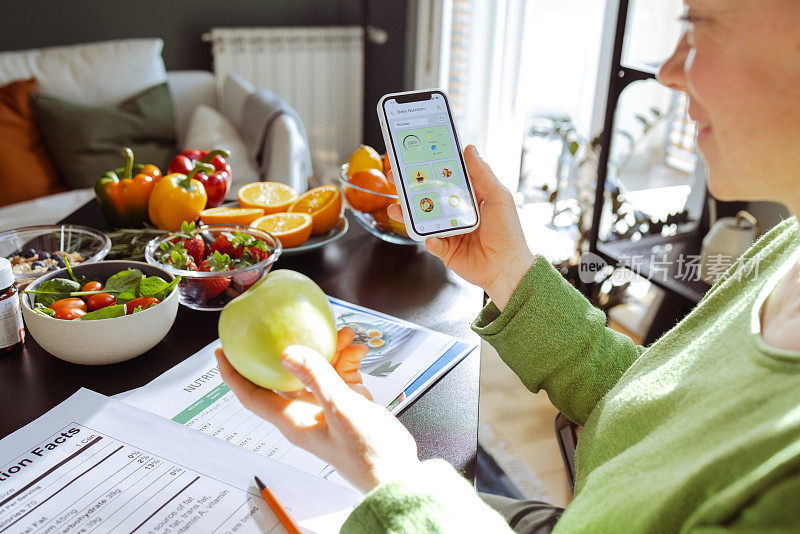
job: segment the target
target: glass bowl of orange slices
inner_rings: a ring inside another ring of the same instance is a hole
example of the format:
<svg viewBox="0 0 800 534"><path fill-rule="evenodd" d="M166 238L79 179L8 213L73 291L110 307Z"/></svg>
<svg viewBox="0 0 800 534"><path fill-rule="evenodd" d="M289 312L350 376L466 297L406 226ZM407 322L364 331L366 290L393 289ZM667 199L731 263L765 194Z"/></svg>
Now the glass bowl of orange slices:
<svg viewBox="0 0 800 534"><path fill-rule="evenodd" d="M389 217L387 211L388 206L399 202L395 186L385 178L382 172L376 169L363 169L350 176L348 172L350 164L346 163L342 165L339 179L347 205L356 220L367 232L384 241L395 244L408 245L419 245L416 241L409 238L403 223L394 220Z"/></svg>
<svg viewBox="0 0 800 534"><path fill-rule="evenodd" d="M203 211L200 216L204 223L244 224L272 235L281 242L284 256L306 252L323 246L342 237L348 229L347 219L343 215L342 195L338 187L331 185L314 188L299 195L291 186L276 182L254 182L241 187L238 192L238 206L225 206Z"/></svg>

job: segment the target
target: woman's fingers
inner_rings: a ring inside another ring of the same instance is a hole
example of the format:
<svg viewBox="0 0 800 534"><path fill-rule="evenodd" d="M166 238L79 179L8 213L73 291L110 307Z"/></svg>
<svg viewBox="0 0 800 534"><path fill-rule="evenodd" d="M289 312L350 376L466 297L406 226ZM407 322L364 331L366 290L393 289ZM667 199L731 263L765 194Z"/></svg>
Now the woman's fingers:
<svg viewBox="0 0 800 534"><path fill-rule="evenodd" d="M399 204L392 204L387 207L387 213L390 218L396 221L400 222L404 222L403 213L402 215L402 210Z"/></svg>
<svg viewBox="0 0 800 534"><path fill-rule="evenodd" d="M341 351L336 367L337 372L341 375L355 371L358 371L362 360L368 352L369 348L363 344L357 344L353 345L349 345Z"/></svg>
<svg viewBox="0 0 800 534"><path fill-rule="evenodd" d="M399 204L392 204L387 207L387 213L390 218L398 222L404 222L402 211ZM388 181L393 184L395 184L391 168L386 174Z"/></svg>
<svg viewBox="0 0 800 534"><path fill-rule="evenodd" d="M350 327L344 327L337 331L337 342L334 355L330 362L331 366L337 367L341 351L352 342L355 336L355 331Z"/></svg>
<svg viewBox="0 0 800 534"><path fill-rule="evenodd" d="M442 259L446 252L448 245L446 238L442 238L430 237L425 240L425 246L428 252L438 258Z"/></svg>
<svg viewBox="0 0 800 534"><path fill-rule="evenodd" d="M351 344L355 336L355 331L350 326L346 326L337 331L337 342L336 351L338 352L342 350L346 347Z"/></svg>
<svg viewBox="0 0 800 534"><path fill-rule="evenodd" d="M476 201L480 204L485 200L494 201L507 192L507 190L497 178L487 163L482 159L473 145L468 145L464 151L464 156L468 172L475 191Z"/></svg>
<svg viewBox="0 0 800 534"><path fill-rule="evenodd" d="M234 392L245 407L249 410L271 421L284 418L284 411L292 400L283 398L274 392L258 386L238 373L228 361L222 349L217 349L215 353L218 363L218 367L224 381Z"/></svg>
<svg viewBox="0 0 800 534"><path fill-rule="evenodd" d="M333 408L336 398L349 391L348 387L327 360L311 348L298 345L293 345L285 349L280 361L285 368L301 381L311 392L326 412Z"/></svg>

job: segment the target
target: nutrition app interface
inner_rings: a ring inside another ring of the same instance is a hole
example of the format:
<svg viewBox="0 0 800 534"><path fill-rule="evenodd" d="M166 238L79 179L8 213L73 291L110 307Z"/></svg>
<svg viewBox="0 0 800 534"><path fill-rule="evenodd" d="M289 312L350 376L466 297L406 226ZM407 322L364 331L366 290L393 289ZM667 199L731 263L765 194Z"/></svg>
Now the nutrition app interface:
<svg viewBox="0 0 800 534"><path fill-rule="evenodd" d="M415 231L420 234L431 233L476 225L476 212L466 180L462 172L451 122L448 116L446 103L441 95L433 93L430 100L402 103L398 103L393 99L386 101L384 106L390 132L410 205Z"/></svg>

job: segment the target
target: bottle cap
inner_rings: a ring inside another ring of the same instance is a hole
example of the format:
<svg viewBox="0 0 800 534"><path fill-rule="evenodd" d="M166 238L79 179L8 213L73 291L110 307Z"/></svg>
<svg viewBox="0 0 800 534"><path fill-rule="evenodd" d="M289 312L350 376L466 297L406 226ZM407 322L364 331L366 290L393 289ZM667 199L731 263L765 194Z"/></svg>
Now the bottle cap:
<svg viewBox="0 0 800 534"><path fill-rule="evenodd" d="M0 258L0 290L4 289L11 286L15 280L10 261L6 258Z"/></svg>

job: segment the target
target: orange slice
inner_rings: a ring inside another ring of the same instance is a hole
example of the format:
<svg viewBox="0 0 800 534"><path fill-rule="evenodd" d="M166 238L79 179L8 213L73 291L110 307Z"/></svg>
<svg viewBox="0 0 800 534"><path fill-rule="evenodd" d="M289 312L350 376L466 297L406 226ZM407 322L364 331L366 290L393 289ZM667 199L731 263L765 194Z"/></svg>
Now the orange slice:
<svg viewBox="0 0 800 534"><path fill-rule="evenodd" d="M284 248L292 248L301 245L310 237L312 229L312 217L305 213L276 213L261 217L252 222L250 226L267 232L271 234L279 240Z"/></svg>
<svg viewBox="0 0 800 534"><path fill-rule="evenodd" d="M204 210L200 212L200 217L205 224L219 224L248 225L258 218L264 216L264 210L260 208L240 208L218 207Z"/></svg>
<svg viewBox="0 0 800 534"><path fill-rule="evenodd" d="M274 182L254 182L241 187L238 192L238 197L239 203L242 208L254 208L263 209L265 214L269 214L283 212L297 199L297 193L293 188L285 184Z"/></svg>
<svg viewBox="0 0 800 534"><path fill-rule="evenodd" d="M308 213L312 218L312 235L316 235L324 233L334 227L341 217L342 203L342 196L338 188L332 185L328 185L312 189L303 194L288 208L288 212L293 213Z"/></svg>

